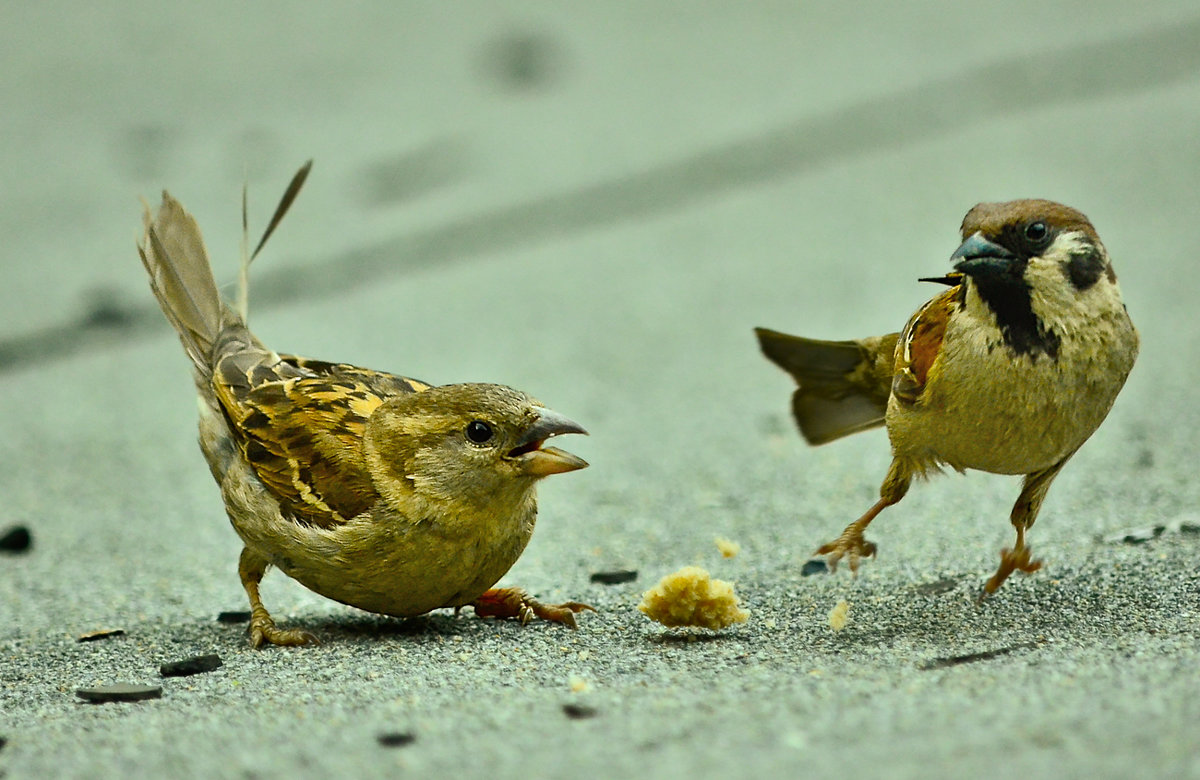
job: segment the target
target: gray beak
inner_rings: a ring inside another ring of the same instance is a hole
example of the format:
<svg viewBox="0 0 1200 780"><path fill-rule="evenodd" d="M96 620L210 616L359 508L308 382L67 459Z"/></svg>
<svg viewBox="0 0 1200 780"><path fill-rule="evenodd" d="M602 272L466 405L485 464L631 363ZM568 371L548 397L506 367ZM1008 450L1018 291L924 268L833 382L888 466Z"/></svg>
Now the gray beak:
<svg viewBox="0 0 1200 780"><path fill-rule="evenodd" d="M984 237L980 232L976 232L965 240L951 256L951 261L956 261L953 267L957 272L970 276L997 275L1008 271L1017 257L1014 253Z"/></svg>
<svg viewBox="0 0 1200 780"><path fill-rule="evenodd" d="M545 440L554 436L570 433L588 434L584 428L571 419L545 408L539 410L539 417L524 433L518 441L516 446L508 453L508 457L518 461L522 472L530 476L539 477L576 470L586 467L588 463L574 455L554 447L543 447Z"/></svg>

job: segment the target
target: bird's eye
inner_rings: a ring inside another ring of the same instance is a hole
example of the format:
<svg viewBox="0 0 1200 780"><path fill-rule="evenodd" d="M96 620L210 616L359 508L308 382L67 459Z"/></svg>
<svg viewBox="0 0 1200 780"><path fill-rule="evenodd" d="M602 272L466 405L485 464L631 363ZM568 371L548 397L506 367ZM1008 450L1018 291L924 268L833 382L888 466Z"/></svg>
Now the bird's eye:
<svg viewBox="0 0 1200 780"><path fill-rule="evenodd" d="M487 442L493 437L494 433L491 425L481 420L473 420L466 426L466 435L469 440L476 444L482 444Z"/></svg>
<svg viewBox="0 0 1200 780"><path fill-rule="evenodd" d="M1041 221L1035 221L1025 226L1024 233L1026 239L1034 243L1038 243L1044 240L1048 234L1048 229L1045 223Z"/></svg>

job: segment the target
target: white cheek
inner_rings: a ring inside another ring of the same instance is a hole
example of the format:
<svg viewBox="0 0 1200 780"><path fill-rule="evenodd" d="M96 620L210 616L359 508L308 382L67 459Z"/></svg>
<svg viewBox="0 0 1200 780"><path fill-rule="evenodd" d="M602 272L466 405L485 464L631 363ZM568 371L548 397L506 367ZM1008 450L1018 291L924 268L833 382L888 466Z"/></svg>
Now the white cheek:
<svg viewBox="0 0 1200 780"><path fill-rule="evenodd" d="M1123 309L1119 286L1104 276L1085 290L1078 290L1069 278L1067 267L1072 254L1085 249L1085 241L1079 233L1061 233L1042 257L1032 259L1025 271L1024 277L1031 289L1031 304L1036 317L1061 336L1094 321L1120 313Z"/></svg>
<svg viewBox="0 0 1200 780"><path fill-rule="evenodd" d="M1040 320L1048 324L1061 317L1071 310L1079 308L1084 297L1071 283L1062 264L1057 259L1035 258L1030 262L1025 271L1024 277L1031 290L1031 302L1034 312Z"/></svg>

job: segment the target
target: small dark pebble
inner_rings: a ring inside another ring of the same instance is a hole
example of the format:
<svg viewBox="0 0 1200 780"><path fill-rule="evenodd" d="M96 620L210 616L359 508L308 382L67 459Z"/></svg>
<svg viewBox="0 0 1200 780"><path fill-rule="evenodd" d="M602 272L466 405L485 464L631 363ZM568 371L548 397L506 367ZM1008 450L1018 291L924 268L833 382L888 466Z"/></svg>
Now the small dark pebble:
<svg viewBox="0 0 1200 780"><path fill-rule="evenodd" d="M0 736L0 750L1 750L6 746L8 739L5 737Z"/></svg>
<svg viewBox="0 0 1200 780"><path fill-rule="evenodd" d="M111 684L92 688L81 688L76 690L77 696L91 703L130 702L161 698L163 689L159 686L138 685L126 683Z"/></svg>
<svg viewBox="0 0 1200 780"><path fill-rule="evenodd" d="M1195 515L1188 514L1165 523L1138 528L1124 530L1100 537L1101 541L1108 543L1127 544L1142 544L1153 540L1161 536L1171 534L1190 534L1200 532L1200 522Z"/></svg>
<svg viewBox="0 0 1200 780"><path fill-rule="evenodd" d="M825 560L820 558L814 558L805 562L801 569L800 576L810 576L816 574L824 574L828 572L828 566Z"/></svg>
<svg viewBox="0 0 1200 780"><path fill-rule="evenodd" d="M218 654L207 654L186 659L162 664L160 668L160 675L164 677L176 677L189 676L213 671L220 667L224 664Z"/></svg>
<svg viewBox="0 0 1200 780"><path fill-rule="evenodd" d="M11 528L0 537L0 550L13 553L22 553L27 551L31 548L32 538L30 532L26 527L18 525Z"/></svg>
<svg viewBox="0 0 1200 780"><path fill-rule="evenodd" d="M250 621L252 616L250 611L223 611L218 614L217 618L217 622L230 624L247 623Z"/></svg>
<svg viewBox="0 0 1200 780"><path fill-rule="evenodd" d="M1114 543L1137 544L1148 542L1160 536L1167 530L1165 525L1156 525L1156 526L1134 529L1117 533L1105 538L1106 542Z"/></svg>
<svg viewBox="0 0 1200 780"><path fill-rule="evenodd" d="M595 708L585 705L573 703L567 703L562 706L563 711L568 718L577 720L591 718L596 716L598 712Z"/></svg>
<svg viewBox="0 0 1200 780"><path fill-rule="evenodd" d="M77 642L91 642L125 635L125 629L103 629L82 634L77 637Z"/></svg>
<svg viewBox="0 0 1200 780"><path fill-rule="evenodd" d="M940 595L951 591L956 588L958 583L956 579L950 578L945 578L932 582L919 585L914 588L918 594L928 596Z"/></svg>
<svg viewBox="0 0 1200 780"><path fill-rule="evenodd" d="M608 585L615 585L635 581L639 573L635 570L614 570L616 571L597 572L590 574L590 582Z"/></svg>
<svg viewBox="0 0 1200 780"><path fill-rule="evenodd" d="M413 743L416 739L415 735L409 732L390 732L377 735L377 740L381 746L388 747L403 747Z"/></svg>

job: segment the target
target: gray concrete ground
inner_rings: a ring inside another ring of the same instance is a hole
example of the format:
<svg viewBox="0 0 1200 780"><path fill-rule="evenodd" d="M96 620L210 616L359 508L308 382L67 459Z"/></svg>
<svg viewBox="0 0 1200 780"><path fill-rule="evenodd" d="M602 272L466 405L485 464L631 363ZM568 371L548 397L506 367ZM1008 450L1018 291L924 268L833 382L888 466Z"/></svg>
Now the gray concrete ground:
<svg viewBox="0 0 1200 780"><path fill-rule="evenodd" d="M1016 2L985 3L208 4L202 13L158 4L8 3L0 12L0 263L0 529L23 523L34 535L28 554L0 554L0 771L6 777L92 776L887 777L1200 777L1197 506L1198 291L1193 258L1200 235L1200 11L1194 2ZM277 617L322 635L319 649L250 651L240 626L216 623L218 611L246 609L234 566L239 548L194 443L194 409L185 358L151 299L133 249L140 197L168 186L197 216L227 279L235 272L240 183L250 180L253 222L262 224L292 170L311 155L317 168L256 272L253 325L272 347L445 381L489 380L524 388L592 429L570 446L594 465L544 485L540 528L504 583L597 606L576 632L437 614L406 622L381 619L321 599L275 572L264 592ZM791 381L758 356L750 328L759 324L816 336L849 337L895 330L932 289L914 280L944 271L961 215L977 200L1052 197L1085 210L1109 246L1145 346L1112 416L1058 479L1031 541L1047 566L978 607L973 598L1009 537L1017 480L974 473L923 483L872 528L881 553L858 576L800 576L807 555L870 504L887 464L886 435L876 431L816 450L804 447L786 414ZM640 593L665 573L694 562L736 583L752 618L718 637L675 636L634 611ZM119 681L162 684L162 699L139 704L84 705L75 688ZM159 663L214 651L225 665L208 675L160 680ZM636 568L636 583L592 585L591 572ZM826 615L842 598L852 603L848 627L831 632ZM1126 529L1169 527L1140 545L1111 540ZM74 637L99 628L124 628L122 636L82 645ZM742 543L741 555L722 560L712 540L718 534ZM397 732L415 738L399 748L378 741Z"/></svg>

